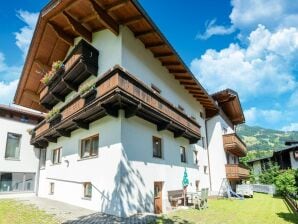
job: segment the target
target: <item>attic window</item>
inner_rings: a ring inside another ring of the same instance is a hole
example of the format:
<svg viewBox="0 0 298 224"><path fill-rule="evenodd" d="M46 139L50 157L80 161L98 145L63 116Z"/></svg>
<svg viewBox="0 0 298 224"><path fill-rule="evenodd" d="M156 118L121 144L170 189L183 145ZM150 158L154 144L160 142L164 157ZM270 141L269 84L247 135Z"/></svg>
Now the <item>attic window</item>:
<svg viewBox="0 0 298 224"><path fill-rule="evenodd" d="M151 84L151 87L154 93L156 93L161 94L161 90L156 86L153 84Z"/></svg>
<svg viewBox="0 0 298 224"><path fill-rule="evenodd" d="M181 111L184 111L184 108L180 105L178 105L178 109Z"/></svg>

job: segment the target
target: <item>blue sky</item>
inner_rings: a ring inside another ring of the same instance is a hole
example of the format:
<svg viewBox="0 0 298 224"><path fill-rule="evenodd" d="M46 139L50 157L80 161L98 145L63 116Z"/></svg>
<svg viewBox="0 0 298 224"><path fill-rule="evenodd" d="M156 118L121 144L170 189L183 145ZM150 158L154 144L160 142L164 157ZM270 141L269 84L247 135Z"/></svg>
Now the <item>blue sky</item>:
<svg viewBox="0 0 298 224"><path fill-rule="evenodd" d="M297 76L298 68L298 0L200 0L177 1L165 0L156 2L151 0L139 0L142 5L209 93L212 93L225 88L231 88L238 91L246 118L247 124L282 130L298 130L297 112L298 104ZM0 37L0 103L11 103L18 80L35 25L38 12L48 1L42 0L37 1L21 0L7 2L1 6L0 11L1 30Z"/></svg>

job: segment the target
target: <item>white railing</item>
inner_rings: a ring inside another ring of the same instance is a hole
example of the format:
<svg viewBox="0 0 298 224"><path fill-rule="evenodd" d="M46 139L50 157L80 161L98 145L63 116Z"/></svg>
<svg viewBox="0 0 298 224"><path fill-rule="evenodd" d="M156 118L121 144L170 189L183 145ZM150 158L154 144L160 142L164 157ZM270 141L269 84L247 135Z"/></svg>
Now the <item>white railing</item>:
<svg viewBox="0 0 298 224"><path fill-rule="evenodd" d="M252 184L253 188L253 191L256 192L264 193L268 194L273 195L276 193L276 187L273 185L257 184Z"/></svg>

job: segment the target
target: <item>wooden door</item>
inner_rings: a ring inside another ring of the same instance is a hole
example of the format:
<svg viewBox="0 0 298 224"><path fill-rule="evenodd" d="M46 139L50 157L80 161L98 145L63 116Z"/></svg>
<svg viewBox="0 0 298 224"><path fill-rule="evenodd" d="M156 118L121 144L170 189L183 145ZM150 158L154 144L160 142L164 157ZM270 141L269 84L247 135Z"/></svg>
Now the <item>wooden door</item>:
<svg viewBox="0 0 298 224"><path fill-rule="evenodd" d="M154 182L154 212L155 214L159 214L162 213L162 192L163 182Z"/></svg>

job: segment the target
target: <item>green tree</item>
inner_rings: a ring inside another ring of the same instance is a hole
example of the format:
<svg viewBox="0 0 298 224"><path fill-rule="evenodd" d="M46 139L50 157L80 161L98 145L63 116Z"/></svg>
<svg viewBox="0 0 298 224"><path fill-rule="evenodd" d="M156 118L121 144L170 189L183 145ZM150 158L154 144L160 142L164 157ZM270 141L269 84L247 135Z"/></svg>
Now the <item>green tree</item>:
<svg viewBox="0 0 298 224"><path fill-rule="evenodd" d="M287 195L285 194L290 193L291 194L296 193L297 190L295 176L295 170L290 169L288 170L283 171L276 177L275 182L275 183L277 190L277 192L282 195Z"/></svg>
<svg viewBox="0 0 298 224"><path fill-rule="evenodd" d="M275 180L276 178L280 173L280 167L275 163L269 162L268 164L269 168L264 171L259 175L259 179L260 183L265 184L275 184Z"/></svg>

